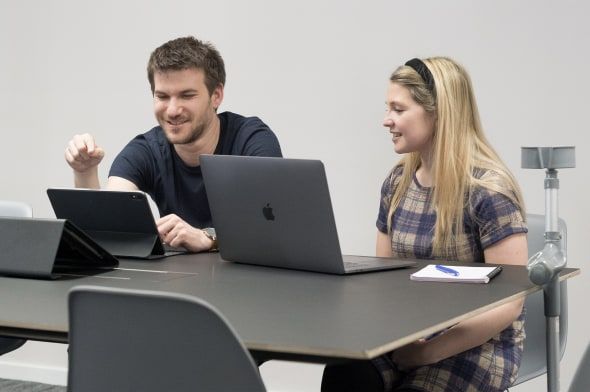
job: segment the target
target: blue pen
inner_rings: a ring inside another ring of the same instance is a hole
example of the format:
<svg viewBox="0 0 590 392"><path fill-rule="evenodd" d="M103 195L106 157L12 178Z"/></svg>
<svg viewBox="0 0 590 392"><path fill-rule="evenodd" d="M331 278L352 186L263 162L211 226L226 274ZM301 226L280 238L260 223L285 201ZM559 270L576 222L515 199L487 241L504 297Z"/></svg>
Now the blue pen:
<svg viewBox="0 0 590 392"><path fill-rule="evenodd" d="M447 274L454 276L459 276L459 272L457 270L441 265L436 265L435 268L440 271Z"/></svg>

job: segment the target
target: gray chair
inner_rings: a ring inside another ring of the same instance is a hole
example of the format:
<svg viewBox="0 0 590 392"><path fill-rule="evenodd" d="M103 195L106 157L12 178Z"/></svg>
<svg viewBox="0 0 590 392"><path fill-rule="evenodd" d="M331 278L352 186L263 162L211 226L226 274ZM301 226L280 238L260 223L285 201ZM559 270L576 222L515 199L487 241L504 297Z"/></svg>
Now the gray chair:
<svg viewBox="0 0 590 392"><path fill-rule="evenodd" d="M0 200L0 216L9 217L33 217L32 208L28 204L21 202Z"/></svg>
<svg viewBox="0 0 590 392"><path fill-rule="evenodd" d="M7 217L32 217L32 208L28 204L20 202L0 200L0 216ZM0 337L0 355L10 352L22 346L27 341L23 339L8 338Z"/></svg>
<svg viewBox="0 0 590 392"><path fill-rule="evenodd" d="M524 344L524 351L521 364L517 378L513 386L539 376L546 373L546 322L544 311L543 291L539 291L527 297L525 304L527 310L525 324L526 338ZM527 222L529 231L527 237L528 241L529 257L543 248L544 244L545 219L543 215L527 214ZM568 322L567 281L562 281L560 295L561 312L560 317L560 360L563 356L567 340ZM562 245L567 257L567 229L564 221L559 218L559 228L562 235Z"/></svg>
<svg viewBox="0 0 590 392"><path fill-rule="evenodd" d="M590 344L586 349L581 361L577 369L572 382L569 389L569 392L586 392L590 391Z"/></svg>
<svg viewBox="0 0 590 392"><path fill-rule="evenodd" d="M217 310L202 300L189 296L171 293L90 286L73 287L69 295L69 362L68 389L75 392L112 391L266 391L253 360L233 329Z"/></svg>

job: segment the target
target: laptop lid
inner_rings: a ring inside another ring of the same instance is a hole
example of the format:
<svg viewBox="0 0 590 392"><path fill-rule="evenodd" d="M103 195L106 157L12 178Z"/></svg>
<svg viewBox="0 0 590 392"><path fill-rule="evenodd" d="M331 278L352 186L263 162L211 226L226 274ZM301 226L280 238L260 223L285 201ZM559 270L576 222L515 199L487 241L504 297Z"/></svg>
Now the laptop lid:
<svg viewBox="0 0 590 392"><path fill-rule="evenodd" d="M139 191L120 191L65 188L48 188L47 193L54 211L57 218L70 220L87 233L98 243L114 255L123 257L146 258L162 257L166 254L159 236L153 215L148 200L147 194Z"/></svg>
<svg viewBox="0 0 590 392"><path fill-rule="evenodd" d="M245 263L339 274L347 273L341 252L323 163L318 160L212 155L202 155L200 160L214 225L216 230L221 256L226 260ZM399 268L415 264L411 262L388 259L392 263L386 263L381 259L361 257L365 266L356 272L371 270L370 262L374 262L374 268L385 269Z"/></svg>

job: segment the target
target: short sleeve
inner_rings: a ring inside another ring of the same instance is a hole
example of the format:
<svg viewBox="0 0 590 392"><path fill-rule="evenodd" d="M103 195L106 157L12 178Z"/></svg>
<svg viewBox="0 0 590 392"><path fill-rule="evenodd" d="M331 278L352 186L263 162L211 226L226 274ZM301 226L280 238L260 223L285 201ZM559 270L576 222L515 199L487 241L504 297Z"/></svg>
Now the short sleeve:
<svg viewBox="0 0 590 392"><path fill-rule="evenodd" d="M519 233L526 233L528 230L522 212L512 199L501 193L481 188L478 192L477 201L474 210L476 220L479 224L479 234L482 247L484 249L511 235Z"/></svg>
<svg viewBox="0 0 590 392"><path fill-rule="evenodd" d="M154 163L151 151L147 141L141 134L129 142L114 160L108 175L120 177L132 182L141 190L145 192L150 192L153 187L153 176L150 174L154 172Z"/></svg>
<svg viewBox="0 0 590 392"><path fill-rule="evenodd" d="M249 137L244 146L243 155L248 156L282 157L281 149L276 135L268 129L256 130L250 137Z"/></svg>
<svg viewBox="0 0 590 392"><path fill-rule="evenodd" d="M401 166L398 165L392 169L388 175L383 183L381 188L379 209L376 224L378 230L383 233L388 233L388 218L391 201L393 194L394 188L401 173Z"/></svg>
<svg viewBox="0 0 590 392"><path fill-rule="evenodd" d="M271 129L261 120L257 117L249 117L245 118L237 134L234 146L233 154L237 155L250 156L283 157L278 139Z"/></svg>

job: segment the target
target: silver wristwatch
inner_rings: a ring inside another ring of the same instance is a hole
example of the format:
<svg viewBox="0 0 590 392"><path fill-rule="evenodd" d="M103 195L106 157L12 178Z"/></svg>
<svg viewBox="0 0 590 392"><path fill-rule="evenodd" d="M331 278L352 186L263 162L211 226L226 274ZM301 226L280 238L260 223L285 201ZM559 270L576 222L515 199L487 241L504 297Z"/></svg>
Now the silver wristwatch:
<svg viewBox="0 0 590 392"><path fill-rule="evenodd" d="M210 249L209 250L210 252L214 252L218 250L218 246L216 232L214 228L209 227L207 228L203 228L201 229L205 236L210 239L213 243Z"/></svg>

